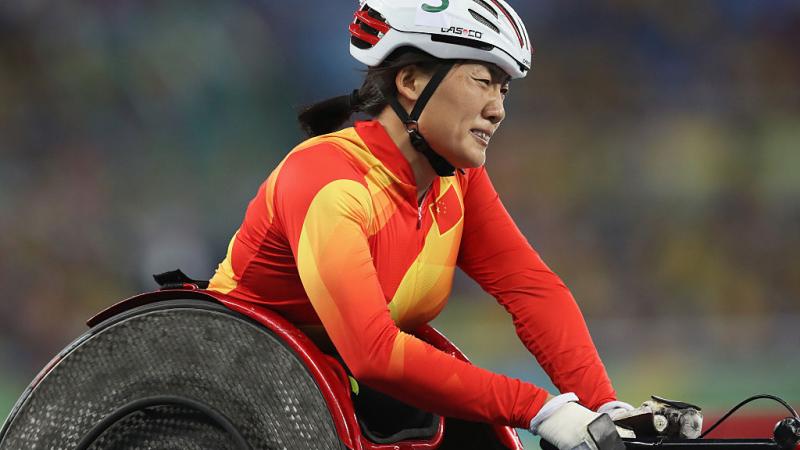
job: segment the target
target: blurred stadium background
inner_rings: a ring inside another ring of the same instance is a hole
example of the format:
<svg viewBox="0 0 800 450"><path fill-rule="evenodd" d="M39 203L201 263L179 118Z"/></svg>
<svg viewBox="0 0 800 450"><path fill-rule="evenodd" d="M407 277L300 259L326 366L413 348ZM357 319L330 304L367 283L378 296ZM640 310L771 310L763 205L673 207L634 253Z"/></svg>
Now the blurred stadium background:
<svg viewBox="0 0 800 450"><path fill-rule="evenodd" d="M637 405L652 393L699 403L712 417L752 393L773 392L800 407L800 56L800 4L796 0L610 1L514 1L537 46L534 70L525 81L514 83L507 104L508 118L489 150L488 165L502 199L532 243L576 295L621 398ZM86 318L117 300L154 287L150 274L181 267L193 277L210 277L256 188L281 158L302 137L293 117L301 105L350 91L360 83L361 69L348 55L346 27L356 3L342 0L307 0L299 3L262 0L72 1L27 0L0 4L0 419L4 418L28 382L54 354L83 331ZM550 383L517 341L507 314L472 282L460 276L448 308L436 323L481 365L545 385ZM779 407L758 402L747 414L782 417Z"/></svg>

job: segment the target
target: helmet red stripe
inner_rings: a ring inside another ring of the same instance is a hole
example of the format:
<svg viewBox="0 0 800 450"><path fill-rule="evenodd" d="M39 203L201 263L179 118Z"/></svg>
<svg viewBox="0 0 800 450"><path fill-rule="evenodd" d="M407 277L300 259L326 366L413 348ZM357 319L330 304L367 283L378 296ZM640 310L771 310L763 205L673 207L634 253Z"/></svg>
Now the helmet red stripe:
<svg viewBox="0 0 800 450"><path fill-rule="evenodd" d="M521 47L525 47L526 43L523 39L522 34L519 28L517 23L505 7L496 0L491 0L493 4L497 6L506 17L512 25L518 37L519 41Z"/></svg>
<svg viewBox="0 0 800 450"><path fill-rule="evenodd" d="M351 34L357 38L370 44L374 46L379 42L380 38L377 36L369 33L364 30L358 25L352 22L349 26L349 30Z"/></svg>
<svg viewBox="0 0 800 450"><path fill-rule="evenodd" d="M365 24L381 33L387 33L390 28L386 23L380 20L370 16L367 11L357 11L354 16Z"/></svg>

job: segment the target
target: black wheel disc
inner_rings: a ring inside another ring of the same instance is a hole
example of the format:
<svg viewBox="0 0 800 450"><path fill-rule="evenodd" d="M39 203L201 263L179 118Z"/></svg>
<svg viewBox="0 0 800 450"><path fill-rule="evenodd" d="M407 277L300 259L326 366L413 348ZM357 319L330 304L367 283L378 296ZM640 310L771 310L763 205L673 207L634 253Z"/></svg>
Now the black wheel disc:
<svg viewBox="0 0 800 450"><path fill-rule="evenodd" d="M197 401L212 408L228 419L254 449L342 449L331 415L319 389L303 364L274 334L254 322L215 303L196 300L174 300L140 307L114 317L90 330L63 351L60 359L37 384L31 386L18 402L0 434L0 449L47 448L73 449L98 423L124 405L139 399L156 396L176 396ZM177 449L237 449L229 432L198 410L178 405L162 405L135 411L108 427L89 448L94 450L130 448Z"/></svg>

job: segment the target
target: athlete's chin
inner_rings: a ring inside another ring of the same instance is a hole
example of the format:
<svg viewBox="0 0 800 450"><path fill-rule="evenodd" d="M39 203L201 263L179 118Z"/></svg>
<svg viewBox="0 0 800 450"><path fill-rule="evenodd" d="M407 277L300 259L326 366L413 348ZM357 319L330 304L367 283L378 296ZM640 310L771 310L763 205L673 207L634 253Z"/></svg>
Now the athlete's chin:
<svg viewBox="0 0 800 450"><path fill-rule="evenodd" d="M484 165L486 161L486 158L485 153L480 153L482 154L472 160L471 164L464 167L465 168L478 168Z"/></svg>
<svg viewBox="0 0 800 450"><path fill-rule="evenodd" d="M448 161L456 168L464 169L477 168L482 166L485 162L485 157L473 157L469 158L460 158Z"/></svg>
<svg viewBox="0 0 800 450"><path fill-rule="evenodd" d="M486 158L486 147L468 144L460 146L458 151L452 151L445 155L443 155L451 165L457 168L465 169L481 167L485 162Z"/></svg>
<svg viewBox="0 0 800 450"><path fill-rule="evenodd" d="M485 146L480 148L474 148L469 151L464 159L463 163L458 167L465 168L476 168L480 167L485 164L486 158L486 150Z"/></svg>

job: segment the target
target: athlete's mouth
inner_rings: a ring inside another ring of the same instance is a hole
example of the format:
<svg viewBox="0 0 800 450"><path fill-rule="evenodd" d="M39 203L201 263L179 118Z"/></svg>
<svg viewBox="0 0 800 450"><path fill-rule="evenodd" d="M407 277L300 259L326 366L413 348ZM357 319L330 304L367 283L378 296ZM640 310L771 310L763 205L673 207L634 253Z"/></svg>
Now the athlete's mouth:
<svg viewBox="0 0 800 450"><path fill-rule="evenodd" d="M488 145L491 138L491 133L483 130L477 129L474 129L470 130L473 136L474 136L485 145Z"/></svg>

